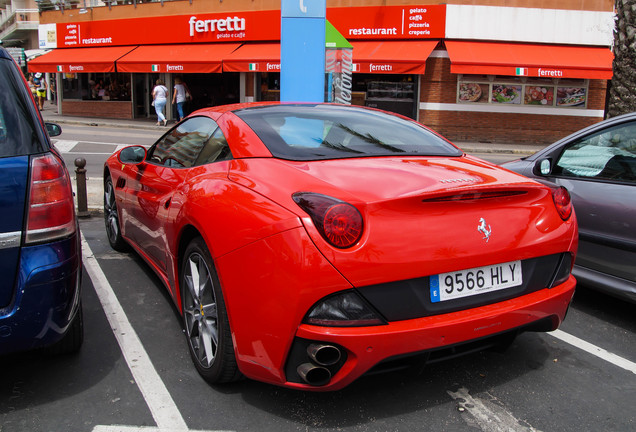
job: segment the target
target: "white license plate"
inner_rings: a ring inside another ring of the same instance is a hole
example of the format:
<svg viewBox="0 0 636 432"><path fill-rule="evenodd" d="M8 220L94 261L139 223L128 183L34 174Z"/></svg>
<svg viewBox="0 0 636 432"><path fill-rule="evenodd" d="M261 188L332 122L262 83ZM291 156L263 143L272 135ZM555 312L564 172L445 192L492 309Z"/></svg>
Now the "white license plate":
<svg viewBox="0 0 636 432"><path fill-rule="evenodd" d="M435 303L437 302L451 300L522 285L522 274L521 261L516 261L446 273L432 276L430 278L430 288L431 302Z"/></svg>

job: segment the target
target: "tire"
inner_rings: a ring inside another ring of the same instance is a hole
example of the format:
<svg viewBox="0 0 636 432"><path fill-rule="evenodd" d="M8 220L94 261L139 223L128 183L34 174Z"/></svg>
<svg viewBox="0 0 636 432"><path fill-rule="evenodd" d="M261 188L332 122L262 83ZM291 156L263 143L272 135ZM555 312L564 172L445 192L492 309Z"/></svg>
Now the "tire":
<svg viewBox="0 0 636 432"><path fill-rule="evenodd" d="M210 383L216 384L236 381L242 376L237 366L227 313L220 284L208 249L202 238L195 238L190 242L185 251L181 266L180 279L183 319L188 347L193 362L200 375Z"/></svg>
<svg viewBox="0 0 636 432"><path fill-rule="evenodd" d="M128 245L121 235L121 227L115 196L115 190L110 176L107 176L104 183L104 217L107 236L110 245L115 251L124 252L128 250Z"/></svg>
<svg viewBox="0 0 636 432"><path fill-rule="evenodd" d="M68 354L78 352L83 343L84 334L82 304L80 303L76 315L71 323L67 332L62 339L53 345L47 348L47 352L52 355Z"/></svg>

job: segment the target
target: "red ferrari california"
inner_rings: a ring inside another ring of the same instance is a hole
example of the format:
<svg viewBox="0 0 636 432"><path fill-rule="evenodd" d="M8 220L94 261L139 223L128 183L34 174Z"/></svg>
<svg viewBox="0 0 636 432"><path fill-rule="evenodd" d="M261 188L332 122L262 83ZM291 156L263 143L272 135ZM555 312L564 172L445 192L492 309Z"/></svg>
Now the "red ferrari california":
<svg viewBox="0 0 636 432"><path fill-rule="evenodd" d="M571 271L578 243L577 224L566 189L544 185L468 155L416 121L376 110L342 105L265 103L236 105L199 110L174 127L148 149L141 146L126 147L108 158L104 170L104 216L109 243L116 251L132 247L160 277L182 315L189 350L198 372L210 383L230 382L245 377L291 388L320 391L341 389L365 373L380 371L510 342L521 331L554 331L564 318L576 287Z"/></svg>

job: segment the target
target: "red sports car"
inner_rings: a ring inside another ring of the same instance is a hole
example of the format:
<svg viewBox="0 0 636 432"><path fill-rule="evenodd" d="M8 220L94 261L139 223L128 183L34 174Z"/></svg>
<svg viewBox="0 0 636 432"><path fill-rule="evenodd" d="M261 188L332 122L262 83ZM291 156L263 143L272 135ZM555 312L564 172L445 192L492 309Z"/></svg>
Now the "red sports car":
<svg viewBox="0 0 636 432"><path fill-rule="evenodd" d="M337 390L364 374L430 360L507 342L521 331L552 331L564 320L576 285L571 273L578 242L577 223L565 188L552 188L470 156L420 124L406 118L376 110L342 105L265 103L217 107L197 111L170 130L149 149L139 146L125 148L111 156L104 167L105 219L109 242L117 251L132 246L161 278L182 314L189 350L198 372L211 383L231 382L242 377L304 390Z"/></svg>

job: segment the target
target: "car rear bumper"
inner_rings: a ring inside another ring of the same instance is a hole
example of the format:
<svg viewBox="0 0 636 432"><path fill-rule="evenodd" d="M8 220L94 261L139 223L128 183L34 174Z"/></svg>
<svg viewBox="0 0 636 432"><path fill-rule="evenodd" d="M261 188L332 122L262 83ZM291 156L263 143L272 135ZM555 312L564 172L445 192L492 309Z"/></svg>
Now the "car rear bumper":
<svg viewBox="0 0 636 432"><path fill-rule="evenodd" d="M60 340L65 334L78 309L80 300L81 262L81 251L77 232L73 237L52 243L22 248L18 278L14 295L10 305L0 310L0 354L4 354L49 346Z"/></svg>
<svg viewBox="0 0 636 432"><path fill-rule="evenodd" d="M292 382L278 383L289 387L306 390L328 391L341 389L382 362L396 357L421 354L447 347L460 345L467 342L476 341L517 329L522 331L535 329L532 324L540 324L539 330L549 331L558 328L565 316L575 290L576 280L571 276L566 282L552 289L545 289L513 299L477 308L435 316L390 323L386 325L373 327L339 328L301 325L296 333L296 337L316 343L333 344L343 350L344 360L327 384L319 386L312 386L304 383ZM287 365L287 373L291 370L295 369L295 365ZM299 360L300 364L307 360Z"/></svg>

